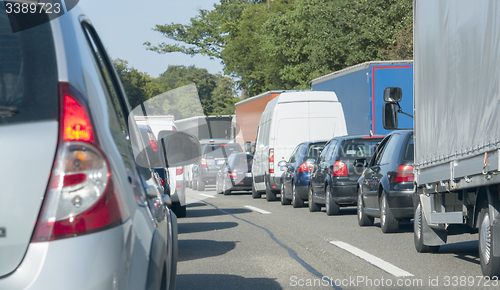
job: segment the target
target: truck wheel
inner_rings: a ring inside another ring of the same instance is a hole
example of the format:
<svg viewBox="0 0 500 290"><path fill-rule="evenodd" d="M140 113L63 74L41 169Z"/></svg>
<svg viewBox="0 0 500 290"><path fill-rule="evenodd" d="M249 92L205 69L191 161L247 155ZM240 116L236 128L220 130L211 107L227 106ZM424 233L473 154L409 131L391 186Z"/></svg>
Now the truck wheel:
<svg viewBox="0 0 500 290"><path fill-rule="evenodd" d="M252 198L255 199L261 198L261 193L256 191L254 184L254 182L252 182Z"/></svg>
<svg viewBox="0 0 500 290"><path fill-rule="evenodd" d="M314 203L313 196L313 191L311 186L309 186L308 191L308 201L309 211L312 212L316 212L320 210L321 208L318 204Z"/></svg>
<svg viewBox="0 0 500 290"><path fill-rule="evenodd" d="M288 200L285 196L284 184L282 181L281 186L280 194L281 204L284 205L289 205L291 204L290 200Z"/></svg>
<svg viewBox="0 0 500 290"><path fill-rule="evenodd" d="M364 204L363 202L361 189L359 189L358 192L357 210L357 214L358 222L359 226L369 226L373 225L374 221L374 217L366 215L364 211Z"/></svg>
<svg viewBox="0 0 500 290"><path fill-rule="evenodd" d="M430 253L428 252L434 253L438 251L440 247L441 246L428 246L423 243L423 229L422 225L425 221L426 224L425 216L423 215L421 206L420 201L419 201L417 206L415 210L414 219L414 241L417 252L422 253Z"/></svg>
<svg viewBox="0 0 500 290"><path fill-rule="evenodd" d="M382 194L380 201L380 209L381 213L380 218L380 223L381 229L383 233L390 233L396 231L399 227L399 222L393 215L389 207L387 199L387 195L385 191L383 191Z"/></svg>
<svg viewBox="0 0 500 290"><path fill-rule="evenodd" d="M276 199L276 194L272 191L268 185L268 181L266 177L265 183L266 189L266 199L268 202L273 201L277 200Z"/></svg>
<svg viewBox="0 0 500 290"><path fill-rule="evenodd" d="M485 200L482 205L479 220L480 224L479 231L479 250L480 262L483 275L491 277L497 276L498 277L500 273L500 257L494 255L493 253L494 243L500 242L495 239L493 235L490 223L491 222L491 218L489 214L489 208L487 200Z"/></svg>
<svg viewBox="0 0 500 290"><path fill-rule="evenodd" d="M331 186L328 186L329 189L327 193L326 191L326 200L325 204L326 208L326 214L329 216L334 215L338 215L340 212L340 206L333 200L332 196L333 192L332 191Z"/></svg>
<svg viewBox="0 0 500 290"><path fill-rule="evenodd" d="M205 183L201 180L202 179L198 177L197 183L197 187L198 191L204 191L205 189Z"/></svg>
<svg viewBox="0 0 500 290"><path fill-rule="evenodd" d="M292 204L293 208L297 208L305 206L304 205L304 201L299 197L298 196L296 190L295 184L296 183L292 182Z"/></svg>

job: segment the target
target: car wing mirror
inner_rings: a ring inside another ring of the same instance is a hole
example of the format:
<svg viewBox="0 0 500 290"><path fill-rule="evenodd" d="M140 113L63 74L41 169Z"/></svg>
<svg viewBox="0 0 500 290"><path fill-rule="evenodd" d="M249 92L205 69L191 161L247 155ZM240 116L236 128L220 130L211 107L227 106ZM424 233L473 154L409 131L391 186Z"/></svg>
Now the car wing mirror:
<svg viewBox="0 0 500 290"><path fill-rule="evenodd" d="M177 131L160 131L159 136L159 149L161 157L165 162L165 167L180 166L199 163L201 157L201 146L198 139L193 135Z"/></svg>
<svg viewBox="0 0 500 290"><path fill-rule="evenodd" d="M285 167L289 164L288 163L286 160L282 160L278 162L278 166L281 167Z"/></svg>

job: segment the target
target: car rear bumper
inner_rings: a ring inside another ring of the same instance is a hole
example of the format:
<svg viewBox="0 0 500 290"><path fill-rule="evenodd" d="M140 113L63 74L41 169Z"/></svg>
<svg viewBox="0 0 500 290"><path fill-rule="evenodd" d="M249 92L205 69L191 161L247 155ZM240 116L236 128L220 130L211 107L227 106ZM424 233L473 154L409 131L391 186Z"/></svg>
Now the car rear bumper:
<svg viewBox="0 0 500 290"><path fill-rule="evenodd" d="M332 185L332 198L337 204L346 205L357 205L357 198L356 181L346 181L344 182L337 182Z"/></svg>
<svg viewBox="0 0 500 290"><path fill-rule="evenodd" d="M126 239L126 233L130 231L132 225L130 221L114 228L96 233L48 242L30 243L24 258L18 269L11 274L0 279L0 289L48 289L53 290L76 289L94 289L99 290L128 288L133 289L144 288L148 262L148 255L144 255L144 251L149 252L149 248L145 249L135 249L143 252L144 261L137 260L133 261L136 269L142 272L134 275L134 279L127 279L126 274L132 261L126 259L127 251L123 244Z"/></svg>
<svg viewBox="0 0 500 290"><path fill-rule="evenodd" d="M252 181L251 177L247 177L242 180L236 180L234 181L230 179L227 179L225 180L226 184L226 188L237 191L238 190L251 190L252 188Z"/></svg>
<svg viewBox="0 0 500 290"><path fill-rule="evenodd" d="M401 219L406 218L413 218L414 214L413 197L413 190L408 191L390 191L387 195L387 200L391 211L395 218Z"/></svg>

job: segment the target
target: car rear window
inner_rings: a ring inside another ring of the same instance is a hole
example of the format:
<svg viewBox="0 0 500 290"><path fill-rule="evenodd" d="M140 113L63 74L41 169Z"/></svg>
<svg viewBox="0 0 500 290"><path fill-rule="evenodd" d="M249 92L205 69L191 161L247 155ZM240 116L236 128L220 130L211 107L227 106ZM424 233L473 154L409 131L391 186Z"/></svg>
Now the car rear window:
<svg viewBox="0 0 500 290"><path fill-rule="evenodd" d="M14 34L4 5L0 5L0 125L58 119L58 89L56 63L52 34L49 22ZM11 14L12 24L22 26L22 19L18 19L15 14ZM44 13L35 17L47 17Z"/></svg>
<svg viewBox="0 0 500 290"><path fill-rule="evenodd" d="M326 142L321 142L323 143L313 143L309 145L307 154L307 158L312 158L317 159L320 155L322 151L325 146Z"/></svg>
<svg viewBox="0 0 500 290"><path fill-rule="evenodd" d="M403 154L403 160L406 161L413 161L414 159L414 141L413 134L411 134L406 144Z"/></svg>
<svg viewBox="0 0 500 290"><path fill-rule="evenodd" d="M233 154L228 158L229 164L231 164L233 166L251 166L253 162L253 157L252 155L242 154Z"/></svg>
<svg viewBox="0 0 500 290"><path fill-rule="evenodd" d="M241 147L237 144L214 144L212 145L207 145L204 152L206 157L209 158L226 158L233 153L242 152L242 151Z"/></svg>
<svg viewBox="0 0 500 290"><path fill-rule="evenodd" d="M360 138L361 139L356 139L344 140L341 146L339 155L342 157L347 157L347 158L351 157L355 158L366 157L372 157L375 151L377 144L384 138L376 139L372 138L368 139L364 139Z"/></svg>

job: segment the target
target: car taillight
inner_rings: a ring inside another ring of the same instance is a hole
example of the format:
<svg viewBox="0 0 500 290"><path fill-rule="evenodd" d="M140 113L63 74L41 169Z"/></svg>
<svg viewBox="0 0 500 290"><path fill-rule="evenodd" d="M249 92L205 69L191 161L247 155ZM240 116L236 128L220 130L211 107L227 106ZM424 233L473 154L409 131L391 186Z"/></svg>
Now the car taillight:
<svg viewBox="0 0 500 290"><path fill-rule="evenodd" d="M391 182L413 182L414 180L413 166L411 165L400 165L398 168L396 175L392 175Z"/></svg>
<svg viewBox="0 0 500 290"><path fill-rule="evenodd" d="M302 162L298 169L298 172L308 172L306 171L312 172L314 167L314 165L310 163L308 163L305 161L303 162Z"/></svg>
<svg viewBox="0 0 500 290"><path fill-rule="evenodd" d="M274 150L275 149L271 148L269 150L269 173L274 173Z"/></svg>
<svg viewBox="0 0 500 290"><path fill-rule="evenodd" d="M229 171L228 174L231 179L237 179L238 177L237 173L232 171Z"/></svg>
<svg viewBox="0 0 500 290"><path fill-rule="evenodd" d="M151 148L155 151L157 151L157 143L155 139L153 134L149 132L148 133L149 141Z"/></svg>
<svg viewBox="0 0 500 290"><path fill-rule="evenodd" d="M176 171L176 175L182 175L183 173L183 167L179 167L181 168L177 168Z"/></svg>
<svg viewBox="0 0 500 290"><path fill-rule="evenodd" d="M200 167L207 167L207 162L205 158L202 158L200 163Z"/></svg>
<svg viewBox="0 0 500 290"><path fill-rule="evenodd" d="M334 164L333 171L333 176L348 176L347 168L344 162L340 161L336 161Z"/></svg>
<svg viewBox="0 0 500 290"><path fill-rule="evenodd" d="M115 192L111 178L112 174L106 157L98 147L88 113L83 105L78 102L76 97L72 94L67 83L61 83L60 87L62 95L62 111L60 133L61 138L56 157L44 203L37 222L32 242L48 241L86 234L110 228L120 224L128 217L129 213L124 201Z"/></svg>

